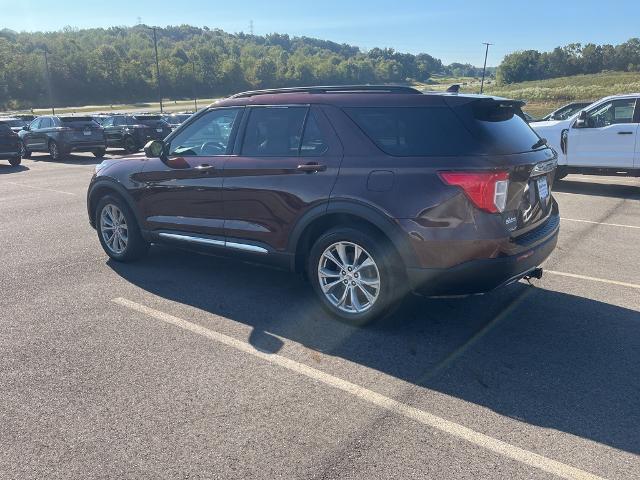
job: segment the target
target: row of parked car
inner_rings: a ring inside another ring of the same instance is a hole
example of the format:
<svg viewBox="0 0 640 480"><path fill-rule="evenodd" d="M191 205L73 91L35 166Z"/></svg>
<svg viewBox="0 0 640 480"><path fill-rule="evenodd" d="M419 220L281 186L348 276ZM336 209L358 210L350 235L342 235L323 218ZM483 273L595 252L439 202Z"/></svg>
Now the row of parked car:
<svg viewBox="0 0 640 480"><path fill-rule="evenodd" d="M91 152L97 157L104 156L107 148L122 148L128 153L138 152L149 140L163 139L190 116L189 113L167 115L140 114L90 115L85 116L75 115L71 116L47 115L36 117L28 115L0 118L0 158L9 160L10 164L16 166L20 164L22 158L29 158L33 152L48 152L53 160L59 160L73 152Z"/></svg>

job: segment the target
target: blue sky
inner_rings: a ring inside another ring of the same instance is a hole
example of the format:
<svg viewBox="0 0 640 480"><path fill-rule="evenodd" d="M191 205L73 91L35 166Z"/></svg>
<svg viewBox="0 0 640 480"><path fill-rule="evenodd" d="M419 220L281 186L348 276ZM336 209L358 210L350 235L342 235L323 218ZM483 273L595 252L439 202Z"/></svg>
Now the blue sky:
<svg viewBox="0 0 640 480"><path fill-rule="evenodd" d="M371 0L261 1L257 0L215 1L181 0L177 1L145 0L69 1L0 0L0 27L16 30L58 30L66 26L83 27L122 25L135 25L139 16L144 24L162 26L184 23L221 29L231 32L248 31L252 19L256 35L277 32L298 36L303 35L353 44L368 49L377 46L413 53L426 52L448 63L456 61L481 65L484 53L482 41L492 42L488 65L498 65L506 53L524 49L548 50L570 42L619 43L640 34L640 1L621 0L613 2L585 0L485 1Z"/></svg>

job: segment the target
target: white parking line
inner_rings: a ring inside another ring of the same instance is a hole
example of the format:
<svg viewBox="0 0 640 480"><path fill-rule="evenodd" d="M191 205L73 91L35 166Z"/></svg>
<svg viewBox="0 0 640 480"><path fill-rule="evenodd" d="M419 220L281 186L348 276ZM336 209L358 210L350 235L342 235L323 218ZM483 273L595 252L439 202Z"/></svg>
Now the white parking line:
<svg viewBox="0 0 640 480"><path fill-rule="evenodd" d="M12 185L24 187L39 190L46 191L63 194L74 196L76 196L76 194L74 193L63 191L48 188L18 183L7 181L8 182L4 182Z"/></svg>
<svg viewBox="0 0 640 480"><path fill-rule="evenodd" d="M544 273L549 273L555 275L568 277L586 280L616 285L637 289L640 289L640 285L636 284L594 277L587 276L583 275L544 269Z"/></svg>
<svg viewBox="0 0 640 480"><path fill-rule="evenodd" d="M185 320L123 298L114 298L113 302L156 319L194 333L302 375L313 380L343 391L372 404L448 434L527 465L567 479L599 479L603 478L577 468L526 450L473 430L469 428L372 391L306 365L276 354L265 353L244 342Z"/></svg>
<svg viewBox="0 0 640 480"><path fill-rule="evenodd" d="M606 226L620 227L636 229L640 229L640 226L629 225L612 223L600 222L592 221L588 220L576 219L571 218L561 217L561 220L568 221L585 223L601 225Z"/></svg>

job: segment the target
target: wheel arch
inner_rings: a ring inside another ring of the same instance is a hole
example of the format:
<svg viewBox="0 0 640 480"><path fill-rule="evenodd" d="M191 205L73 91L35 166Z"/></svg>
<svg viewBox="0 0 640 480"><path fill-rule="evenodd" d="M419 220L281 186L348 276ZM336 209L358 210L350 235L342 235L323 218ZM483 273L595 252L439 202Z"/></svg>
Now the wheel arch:
<svg viewBox="0 0 640 480"><path fill-rule="evenodd" d="M114 180L106 179L98 180L90 186L87 196L87 209L91 226L95 228L95 220L96 210L99 200L103 197L110 194L115 195L125 201L135 216L141 230L143 225L135 203L125 188Z"/></svg>
<svg viewBox="0 0 640 480"><path fill-rule="evenodd" d="M335 226L359 226L371 229L385 238L390 244L403 262L405 267L415 264L415 254L407 239L406 235L392 218L373 207L356 202L346 200L333 202L316 207L308 212L295 226L290 237L289 246L289 251L294 254L294 263L293 267L296 272L302 273L305 269L305 259L313 243L322 233Z"/></svg>

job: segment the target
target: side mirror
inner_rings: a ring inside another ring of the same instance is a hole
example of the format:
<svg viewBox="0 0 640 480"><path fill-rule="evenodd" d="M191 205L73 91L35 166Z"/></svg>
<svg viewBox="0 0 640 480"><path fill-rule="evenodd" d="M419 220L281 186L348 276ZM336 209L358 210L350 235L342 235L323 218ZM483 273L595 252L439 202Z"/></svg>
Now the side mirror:
<svg viewBox="0 0 640 480"><path fill-rule="evenodd" d="M29 130L29 125L24 125L22 128L22 130L27 131Z"/></svg>
<svg viewBox="0 0 640 480"><path fill-rule="evenodd" d="M587 125L587 112L583 110L584 111L581 111L574 125L575 128L585 128Z"/></svg>
<svg viewBox="0 0 640 480"><path fill-rule="evenodd" d="M165 142L158 140L150 140L144 147L144 151L147 158L160 158L164 156Z"/></svg>

